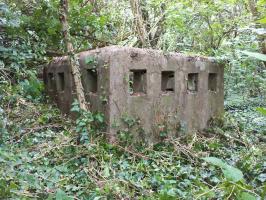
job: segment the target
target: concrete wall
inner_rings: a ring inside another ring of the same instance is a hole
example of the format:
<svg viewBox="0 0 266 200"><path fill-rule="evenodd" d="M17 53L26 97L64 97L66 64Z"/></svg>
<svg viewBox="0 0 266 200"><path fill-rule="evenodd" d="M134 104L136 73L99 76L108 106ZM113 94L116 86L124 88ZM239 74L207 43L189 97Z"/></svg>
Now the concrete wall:
<svg viewBox="0 0 266 200"><path fill-rule="evenodd" d="M75 93L73 85L73 81L68 63L66 59L67 58L59 58L55 60L50 64L48 66L44 67L44 77L43 75L45 85L46 93L50 96L53 101L55 101L59 108L63 113L69 114L70 112L71 104L75 95Z"/></svg>
<svg viewBox="0 0 266 200"><path fill-rule="evenodd" d="M176 134L182 130L186 132L191 132L205 128L209 119L218 115L223 112L223 101L224 97L223 82L223 66L208 58L184 56L185 55L175 53L165 54L160 51L123 47L112 46L90 51L79 53L86 97L91 104L91 109L95 111L99 111L105 114L108 127L107 132L114 135L121 129L127 127L123 119L128 118L135 118L139 123L139 129L135 128L136 136L142 127L144 130L145 139L149 141L155 141L159 139L159 135L164 133L167 129L167 133ZM63 62L62 58L58 58L45 68L46 86L48 94L53 97L62 111L69 113L70 104L74 97L73 90L73 84L67 63ZM57 77L57 89L53 91L49 89L52 84L49 77L49 73L54 73ZM66 75L64 79L65 85L65 89L62 93L60 74L63 70Z"/></svg>

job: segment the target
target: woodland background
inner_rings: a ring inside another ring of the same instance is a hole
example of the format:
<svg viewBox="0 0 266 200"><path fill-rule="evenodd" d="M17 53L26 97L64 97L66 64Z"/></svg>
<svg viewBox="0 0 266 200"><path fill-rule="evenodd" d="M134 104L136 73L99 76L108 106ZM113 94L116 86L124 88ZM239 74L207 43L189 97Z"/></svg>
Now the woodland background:
<svg viewBox="0 0 266 200"><path fill-rule="evenodd" d="M67 54L62 33L60 4L59 0L0 0L0 6L0 199L117 199L234 199L249 200L266 198L266 70L265 46L266 0L261 0L95 0L69 0L69 10L68 17L70 38L75 52L112 45L118 45L151 48L166 51L182 52L186 54L211 56L225 63L225 113L223 118L213 122L211 127L190 137L170 138L152 146L131 143L132 136L128 128L120 132L118 144L108 144L100 131L104 117L99 113L83 112L75 102L72 109L80 115L76 121L72 121L60 114L56 107L45 97L43 83L38 77L42 69L42 65L50 61L53 57ZM127 118L123 120L130 128L136 123L135 119Z"/></svg>

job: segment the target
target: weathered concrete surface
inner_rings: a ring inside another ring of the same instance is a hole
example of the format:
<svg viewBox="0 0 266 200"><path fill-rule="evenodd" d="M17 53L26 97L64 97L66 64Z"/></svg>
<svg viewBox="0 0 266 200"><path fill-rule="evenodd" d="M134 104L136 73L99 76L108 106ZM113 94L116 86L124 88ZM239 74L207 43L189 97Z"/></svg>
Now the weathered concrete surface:
<svg viewBox="0 0 266 200"><path fill-rule="evenodd" d="M186 56L182 54L174 53L165 54L161 51L114 46L94 50L80 53L79 55L83 82L87 99L92 110L104 113L108 127L106 132L112 135L116 135L118 131L126 127L122 119L128 117L139 119L139 127L144 129L145 135L145 139L149 141L155 141L159 139L159 135L167 130L167 133L176 134L182 130L188 133L206 128L208 122L212 117L216 117L223 112L224 91L223 86L223 66L208 58ZM44 74L47 93L56 101L58 106L63 112L68 114L75 95L72 78L66 58L57 58L45 68Z"/></svg>

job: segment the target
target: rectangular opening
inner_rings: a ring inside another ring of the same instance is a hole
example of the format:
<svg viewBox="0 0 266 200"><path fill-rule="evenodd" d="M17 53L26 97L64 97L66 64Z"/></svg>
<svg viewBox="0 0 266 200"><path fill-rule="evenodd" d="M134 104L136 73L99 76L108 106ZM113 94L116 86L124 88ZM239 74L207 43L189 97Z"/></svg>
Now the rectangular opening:
<svg viewBox="0 0 266 200"><path fill-rule="evenodd" d="M217 74L215 73L209 73L208 80L208 90L211 91L216 91L217 89Z"/></svg>
<svg viewBox="0 0 266 200"><path fill-rule="evenodd" d="M146 94L147 87L147 83L146 70L130 70L129 79L129 85L130 93L131 95L135 95Z"/></svg>
<svg viewBox="0 0 266 200"><path fill-rule="evenodd" d="M85 84L86 82L86 86L85 87L88 93L89 92L96 93L97 91L98 86L96 85L98 85L98 81L97 70L95 69L87 69L86 72L87 74Z"/></svg>
<svg viewBox="0 0 266 200"><path fill-rule="evenodd" d="M48 89L48 90L53 91L55 88L55 83L54 74L52 73L48 73L48 81L47 79L48 83L47 81Z"/></svg>
<svg viewBox="0 0 266 200"><path fill-rule="evenodd" d="M64 72L60 72L59 74L58 72L58 90L60 91L64 91L65 87L65 83Z"/></svg>
<svg viewBox="0 0 266 200"><path fill-rule="evenodd" d="M187 86L187 90L191 92L195 92L198 91L198 73L189 73L188 75Z"/></svg>
<svg viewBox="0 0 266 200"><path fill-rule="evenodd" d="M161 90L164 92L174 92L175 79L174 75L174 71L163 71L161 77Z"/></svg>

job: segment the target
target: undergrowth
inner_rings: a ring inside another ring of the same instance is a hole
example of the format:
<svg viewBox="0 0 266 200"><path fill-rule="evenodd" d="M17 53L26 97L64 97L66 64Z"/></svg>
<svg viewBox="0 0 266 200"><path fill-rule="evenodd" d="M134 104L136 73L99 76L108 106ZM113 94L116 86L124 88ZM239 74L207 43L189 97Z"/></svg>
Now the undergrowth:
<svg viewBox="0 0 266 200"><path fill-rule="evenodd" d="M0 2L0 199L54 199L59 200L76 199L162 199L234 199L243 200L266 199L266 120L265 83L266 79L265 60L248 56L242 51L261 52L263 29L265 25L265 0L253 1L238 1L142 1L140 8L143 14L144 24L149 28L147 37L153 48L168 51L179 51L189 54L197 54L213 56L221 60L227 61L225 69L225 114L223 120L212 120L210 129L182 138L167 138L167 133L163 130L161 134L165 141L151 146L144 144L132 144L132 136L129 131L121 131L119 141L115 144L107 143L102 132L104 117L99 113L82 112L76 104L71 108L77 112L78 120L74 122L62 115L56 107L48 103L43 93L43 85L36 77L37 71L41 71L41 66L53 57L63 55L64 45L62 41L59 17L59 1L15 1L5 0ZM97 1L70 1L69 23L74 48L77 52L88 49L116 44L141 47L133 13L130 14L130 1ZM123 121L129 126L138 122L126 116ZM255 2L256 18L252 17L249 8Z"/></svg>
<svg viewBox="0 0 266 200"><path fill-rule="evenodd" d="M258 104L248 104L245 110L238 109L233 103L227 102L225 118L221 121L217 120L211 123L212 127L204 132L197 133L189 137L181 138L167 138L160 143L151 146L144 144L128 144L124 141L120 141L115 144L108 144L105 140L104 135L98 127L101 127L102 115L90 113L82 113L76 122L62 116L55 106L47 104L43 99L33 100L27 91L18 95L17 91L23 85L15 87L7 86L1 87L0 124L1 133L0 140L0 199L95 199L249 199L265 199L266 187L265 128L265 117L256 112L255 108ZM76 104L72 109L80 112Z"/></svg>

